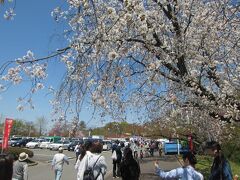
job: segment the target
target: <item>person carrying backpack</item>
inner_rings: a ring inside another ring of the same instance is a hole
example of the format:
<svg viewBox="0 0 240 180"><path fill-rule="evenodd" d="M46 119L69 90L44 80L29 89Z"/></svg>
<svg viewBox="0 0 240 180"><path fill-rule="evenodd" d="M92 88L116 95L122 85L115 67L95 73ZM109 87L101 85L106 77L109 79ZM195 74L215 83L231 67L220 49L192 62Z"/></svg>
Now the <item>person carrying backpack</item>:
<svg viewBox="0 0 240 180"><path fill-rule="evenodd" d="M90 151L93 145L91 141L86 141L82 147L82 151L80 155L79 154L78 159L75 165L75 169L77 170L77 180L83 180L84 176L84 173L87 168L90 157L91 159L93 155Z"/></svg>
<svg viewBox="0 0 240 180"><path fill-rule="evenodd" d="M101 155L102 149L102 144L99 142L94 142L91 149L92 156L87 159L87 167L84 173L84 175L83 180L104 180L104 176L106 173L107 168L107 164L106 164L104 156Z"/></svg>
<svg viewBox="0 0 240 180"><path fill-rule="evenodd" d="M132 151L131 148L127 147L124 151L124 157L121 163L120 164L120 170L122 178L122 180L139 180L140 174L140 167L138 163L133 157Z"/></svg>
<svg viewBox="0 0 240 180"><path fill-rule="evenodd" d="M120 171L120 164L122 159L122 155L121 146L120 144L118 145L114 148L112 150L113 154L115 150L116 156L116 158L113 158L113 178L116 178L121 176Z"/></svg>

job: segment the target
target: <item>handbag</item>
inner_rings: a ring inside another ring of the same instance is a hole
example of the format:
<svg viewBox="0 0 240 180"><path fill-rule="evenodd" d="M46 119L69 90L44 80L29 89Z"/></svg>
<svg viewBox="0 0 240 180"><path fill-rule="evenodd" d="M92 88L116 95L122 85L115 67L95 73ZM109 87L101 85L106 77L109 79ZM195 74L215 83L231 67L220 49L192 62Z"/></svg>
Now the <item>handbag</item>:
<svg viewBox="0 0 240 180"><path fill-rule="evenodd" d="M117 157L116 150L114 150L111 157L113 160L117 160Z"/></svg>

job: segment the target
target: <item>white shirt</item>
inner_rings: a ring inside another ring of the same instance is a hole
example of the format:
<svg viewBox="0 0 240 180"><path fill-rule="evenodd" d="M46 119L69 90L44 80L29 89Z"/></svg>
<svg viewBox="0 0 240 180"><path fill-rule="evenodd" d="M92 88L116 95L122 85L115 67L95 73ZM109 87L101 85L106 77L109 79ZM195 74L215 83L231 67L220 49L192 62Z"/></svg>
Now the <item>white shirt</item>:
<svg viewBox="0 0 240 180"><path fill-rule="evenodd" d="M79 152L80 145L77 144L75 147L74 151L77 153L78 152Z"/></svg>
<svg viewBox="0 0 240 180"><path fill-rule="evenodd" d="M181 168L174 169L168 172L165 172L159 168L156 168L156 173L161 179L172 180L170 179L187 180L202 180L204 179L202 174L196 171L193 167L189 165L190 166L184 167L186 168L181 167Z"/></svg>
<svg viewBox="0 0 240 180"><path fill-rule="evenodd" d="M58 153L54 155L52 162L52 168L53 166L55 170L63 170L63 165L65 161L68 165L69 164L68 159L68 157L62 153Z"/></svg>

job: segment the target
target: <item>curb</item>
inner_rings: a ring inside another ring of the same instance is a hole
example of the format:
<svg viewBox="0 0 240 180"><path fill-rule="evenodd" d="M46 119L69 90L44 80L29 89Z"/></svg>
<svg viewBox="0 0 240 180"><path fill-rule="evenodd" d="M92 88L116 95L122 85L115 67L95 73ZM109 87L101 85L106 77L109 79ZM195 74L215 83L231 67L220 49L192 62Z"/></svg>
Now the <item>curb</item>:
<svg viewBox="0 0 240 180"><path fill-rule="evenodd" d="M34 166L38 165L38 162L36 162L28 164L29 168L30 166Z"/></svg>

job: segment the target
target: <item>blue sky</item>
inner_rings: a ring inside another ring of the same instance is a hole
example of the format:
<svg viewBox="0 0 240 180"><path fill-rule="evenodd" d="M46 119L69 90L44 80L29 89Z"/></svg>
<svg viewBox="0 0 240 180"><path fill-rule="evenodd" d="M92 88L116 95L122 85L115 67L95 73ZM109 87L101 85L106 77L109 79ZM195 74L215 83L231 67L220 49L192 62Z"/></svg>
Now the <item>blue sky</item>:
<svg viewBox="0 0 240 180"><path fill-rule="evenodd" d="M0 6L0 65L7 61L22 57L29 50L33 51L36 58L46 56L58 48L64 47L65 41L61 35L63 31L63 25L56 23L51 16L51 12L57 5L63 5L64 1L56 0L42 0L40 1L26 0L17 1L15 9L16 15L12 21L5 20L3 17L5 10L13 6L13 3L6 2L5 4ZM51 106L49 105L49 101L52 97L46 95L46 91L39 92L34 96L33 101L36 108L33 110L27 109L22 112L17 111L16 107L18 106L16 99L25 95L29 89L30 85L28 82L20 85L11 87L8 91L0 94L0 113L3 117L18 118L28 121L34 121L37 117L44 116L50 121ZM59 86L64 72L64 67L53 59L49 61L49 68L47 86L53 85L55 88ZM81 119L87 122L91 119L91 109L90 111L85 108L81 114ZM100 126L95 124L97 120L93 120L88 124L91 126Z"/></svg>

